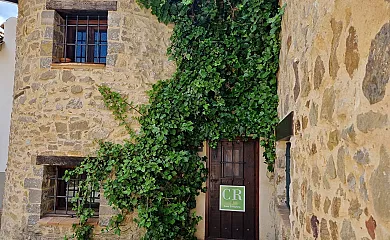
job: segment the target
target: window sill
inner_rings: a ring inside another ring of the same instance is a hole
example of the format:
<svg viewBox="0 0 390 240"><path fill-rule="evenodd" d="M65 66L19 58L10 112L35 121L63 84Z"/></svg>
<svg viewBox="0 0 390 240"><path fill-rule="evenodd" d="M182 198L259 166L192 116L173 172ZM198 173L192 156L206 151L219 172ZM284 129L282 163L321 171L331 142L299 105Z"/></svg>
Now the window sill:
<svg viewBox="0 0 390 240"><path fill-rule="evenodd" d="M101 64L85 63L52 63L51 65L51 69L103 69L107 66L105 64Z"/></svg>
<svg viewBox="0 0 390 240"><path fill-rule="evenodd" d="M72 226L73 224L77 224L79 223L79 219L78 218L64 217L42 217L38 222L39 225L50 226L55 226L59 225L64 226ZM99 219L97 218L90 218L87 222L87 224L97 226L98 224Z"/></svg>

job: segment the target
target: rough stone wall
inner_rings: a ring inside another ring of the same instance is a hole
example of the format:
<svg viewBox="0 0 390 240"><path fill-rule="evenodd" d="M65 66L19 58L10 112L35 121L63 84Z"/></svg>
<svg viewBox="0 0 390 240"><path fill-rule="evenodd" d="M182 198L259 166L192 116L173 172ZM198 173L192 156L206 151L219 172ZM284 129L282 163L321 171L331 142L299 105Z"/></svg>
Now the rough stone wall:
<svg viewBox="0 0 390 240"><path fill-rule="evenodd" d="M290 215L291 239L356 239L360 240L375 239L390 240L390 190L389 185L390 163L390 131L389 126L390 94L386 88L390 74L390 2L386 0L296 0L282 2L287 4L282 24L282 46L280 58L279 91L280 102L278 111L281 119L293 110L295 134L291 139L292 147L291 182L291 210Z"/></svg>
<svg viewBox="0 0 390 240"><path fill-rule="evenodd" d="M36 155L75 156L86 156L94 153L97 148L95 139L104 139L119 141L127 136L126 131L118 126L110 111L106 110L100 94L97 90L98 85L105 84L122 93L137 104L147 102L147 91L158 79L166 79L170 77L175 67L173 63L168 61L166 53L172 28L158 22L150 12L140 8L134 1L122 0L118 1L118 10L108 12L108 49L107 64L104 68L94 67L56 67L51 66L53 54L58 57L58 49L53 49L53 42L58 44L58 28L55 19L59 17L54 11L45 9L46 0L19 0L19 14L17 32L17 50L12 121L4 201L4 208L0 235L0 239L63 239L64 233L69 232L72 226L44 226L37 223L42 216L42 194L47 186L43 183L44 167L36 164ZM101 209L102 214L101 219L103 223L111 213L103 203ZM139 230L129 231L126 239L138 239Z"/></svg>

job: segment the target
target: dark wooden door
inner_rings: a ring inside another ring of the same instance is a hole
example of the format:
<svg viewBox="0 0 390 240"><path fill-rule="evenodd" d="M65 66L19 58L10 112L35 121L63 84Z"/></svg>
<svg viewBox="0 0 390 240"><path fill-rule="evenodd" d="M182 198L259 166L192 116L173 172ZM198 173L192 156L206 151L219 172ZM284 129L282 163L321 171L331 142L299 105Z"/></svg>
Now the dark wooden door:
<svg viewBox="0 0 390 240"><path fill-rule="evenodd" d="M233 239L254 240L258 239L258 169L258 141L254 140L243 141L239 140L233 141L223 141L219 142L217 148L209 148L208 161L209 174L208 183L207 203L206 228L206 239L210 240L219 239ZM226 185L245 186L245 212L221 211L219 207L220 189L220 185Z"/></svg>

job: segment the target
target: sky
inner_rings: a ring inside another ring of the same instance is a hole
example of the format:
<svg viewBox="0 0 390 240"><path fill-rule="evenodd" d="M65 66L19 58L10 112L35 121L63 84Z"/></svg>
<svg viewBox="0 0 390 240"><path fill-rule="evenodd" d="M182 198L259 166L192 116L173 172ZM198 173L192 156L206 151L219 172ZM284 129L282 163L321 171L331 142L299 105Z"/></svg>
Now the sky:
<svg viewBox="0 0 390 240"><path fill-rule="evenodd" d="M0 25L6 21L9 17L16 17L17 15L17 4L10 3L0 0Z"/></svg>

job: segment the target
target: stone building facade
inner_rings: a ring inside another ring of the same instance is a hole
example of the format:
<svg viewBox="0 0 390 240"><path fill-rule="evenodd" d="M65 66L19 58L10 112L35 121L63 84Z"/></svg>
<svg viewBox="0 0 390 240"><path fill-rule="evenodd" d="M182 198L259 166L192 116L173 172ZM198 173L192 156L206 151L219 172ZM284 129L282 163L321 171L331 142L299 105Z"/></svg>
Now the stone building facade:
<svg viewBox="0 0 390 240"><path fill-rule="evenodd" d="M277 158L274 175L261 171L259 196L265 188L268 196L276 201L260 200L260 210L268 215L267 226L276 233L267 232L266 239L335 239L349 240L390 239L390 205L387 200L390 196L389 184L390 162L388 113L390 101L386 88L390 74L390 2L386 0L357 1L349 0L281 0L281 5L286 4L282 23L279 80L278 92L280 101L278 112L281 120L293 111L293 133L288 140L291 145L291 158L290 171L286 171L286 141L277 141ZM127 136L126 131L117 127L117 123L105 108L97 86L105 84L120 92L136 104L148 101L145 93L157 80L170 78L175 65L167 60L166 52L172 27L162 24L148 11L140 8L134 1L66 0L19 0L14 97L9 152L0 239L61 239L72 231L71 226L76 218L44 217L53 204L49 197L54 192L50 177L55 173L55 167L67 159L73 160L93 154L97 146L95 139L120 141ZM108 12L108 51L106 64L67 63L67 59L62 55L65 32L61 28L65 21L63 13L97 7ZM100 196L99 215L96 231L105 226L113 211ZM138 239L143 232L129 223L129 230L121 236L125 239ZM96 239L115 239L120 237L97 234ZM196 211L204 217L206 205L199 205ZM290 191L285 188L287 175L291 176ZM201 240L204 235L204 221L201 221L202 228L198 235ZM290 208L285 205L286 195L290 196ZM266 181L273 181L273 189L268 186ZM201 202L207 197L201 194Z"/></svg>
<svg viewBox="0 0 390 240"><path fill-rule="evenodd" d="M170 78L175 67L173 62L169 62L166 53L172 28L161 23L148 11L139 7L134 1L122 0L117 1L81 0L51 1L47 0L18 0L19 12L17 32L16 69L15 74L13 107L9 151L0 239L63 239L66 234L70 235L75 218L44 218L45 214L50 206L48 195L53 192L49 177L56 163L39 162L40 158L51 156L62 157L83 157L93 154L97 148L96 139L119 141L127 137L126 130L119 128L110 111L106 110L97 86L104 84L124 94L131 101L137 104L148 102L146 92L157 80ZM63 35L58 25L65 21L62 14L90 8L103 10L108 6L108 37L107 41L108 49L106 64L65 63L58 63ZM108 219L113 213L101 197L99 213L99 225L105 225ZM122 237L128 239L138 239L140 231L135 228L124 233ZM115 237L97 235L97 239L101 238L114 239Z"/></svg>
<svg viewBox="0 0 390 240"><path fill-rule="evenodd" d="M277 222L277 239L355 239L360 240L377 239L386 240L390 239L390 190L389 186L390 160L389 125L390 95L387 89L390 73L390 2L386 0L355 1L351 0L287 0L280 3L286 5L282 24L279 81L278 92L280 100L278 112L281 120L292 111L294 115L293 125L294 135L290 138L291 148L291 161L290 210L283 209L285 193L284 187L285 177L285 142L278 142L277 149L278 158L275 173L276 201L280 207Z"/></svg>

